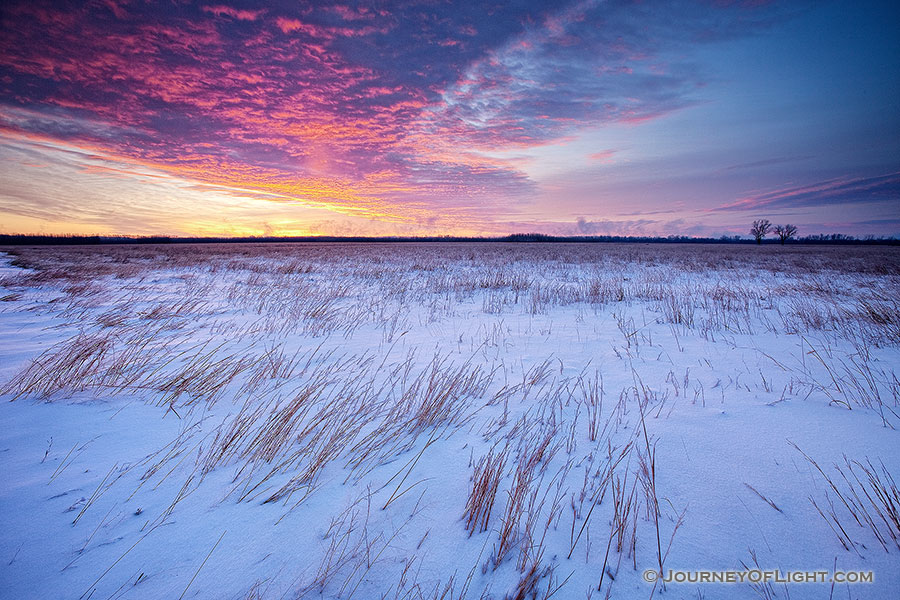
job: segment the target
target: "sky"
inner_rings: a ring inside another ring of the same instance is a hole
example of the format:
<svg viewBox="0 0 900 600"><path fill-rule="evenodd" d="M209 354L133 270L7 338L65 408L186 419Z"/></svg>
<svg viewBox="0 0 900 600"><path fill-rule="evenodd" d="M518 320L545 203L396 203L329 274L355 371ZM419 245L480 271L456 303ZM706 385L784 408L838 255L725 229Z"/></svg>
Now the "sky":
<svg viewBox="0 0 900 600"><path fill-rule="evenodd" d="M78 2L4 1L0 15L0 233L171 235L501 235L522 231L564 235L746 235L754 218L798 225L800 235L837 232L850 235L900 236L900 7L896 1L630 0L454 2L438 0L375 2L82 0Z"/></svg>

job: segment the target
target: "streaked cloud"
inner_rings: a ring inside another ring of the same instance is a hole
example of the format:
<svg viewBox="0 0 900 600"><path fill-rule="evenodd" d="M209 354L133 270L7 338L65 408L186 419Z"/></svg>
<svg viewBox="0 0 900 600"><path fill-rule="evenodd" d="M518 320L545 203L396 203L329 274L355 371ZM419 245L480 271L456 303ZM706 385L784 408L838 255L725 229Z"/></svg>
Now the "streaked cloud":
<svg viewBox="0 0 900 600"><path fill-rule="evenodd" d="M880 202L896 203L900 195L900 171L877 176L853 178L837 178L805 185L795 186L750 195L714 209L719 211L732 210L757 210L770 207L774 208L797 207L831 204L846 204Z"/></svg>

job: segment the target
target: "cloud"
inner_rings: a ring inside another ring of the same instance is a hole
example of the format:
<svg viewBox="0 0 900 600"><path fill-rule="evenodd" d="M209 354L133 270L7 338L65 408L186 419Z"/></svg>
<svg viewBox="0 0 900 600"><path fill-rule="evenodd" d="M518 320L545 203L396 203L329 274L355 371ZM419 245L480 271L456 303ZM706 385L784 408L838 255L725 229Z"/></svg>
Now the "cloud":
<svg viewBox="0 0 900 600"><path fill-rule="evenodd" d="M858 225L887 225L900 226L900 218L891 218L889 219L874 219L870 220L858 221L853 224Z"/></svg>
<svg viewBox="0 0 900 600"><path fill-rule="evenodd" d="M613 157L617 151L614 150L604 150L591 154L587 157L591 160L603 164L608 164L614 162Z"/></svg>
<svg viewBox="0 0 900 600"><path fill-rule="evenodd" d="M805 156L781 157L776 157L754 161L736 164L725 167L722 171L736 171L756 169L762 167L784 164L808 160L815 157L807 155Z"/></svg>
<svg viewBox="0 0 900 600"><path fill-rule="evenodd" d="M709 38L723 39L753 33L781 15L781 9L658 2L651 6L613 0L557 3L441 4L411 0L377 8L327 3L285 3L262 10L247 2L103 5L83 2L61 7L52 1L11 1L0 41L0 128L7 137L63 142L126 163L200 183L397 223L417 222L439 212L466 224L512 208L535 193L535 186L515 163L490 156L495 151L547 145L599 124L644 122L696 104L705 78L697 66L680 58L685 48ZM609 161L612 150L593 154L594 161Z"/></svg>
<svg viewBox="0 0 900 600"><path fill-rule="evenodd" d="M900 172L893 172L884 175L865 177L841 177L805 185L788 187L766 192L752 194L714 209L714 211L755 210L762 208L786 208L835 204L853 204L873 202L886 202L897 203L900 199Z"/></svg>
<svg viewBox="0 0 900 600"><path fill-rule="evenodd" d="M203 11L219 16L226 16L245 21L254 21L264 14L266 10L254 10L240 9L228 6L217 5L215 6L206 6L202 7Z"/></svg>
<svg viewBox="0 0 900 600"><path fill-rule="evenodd" d="M576 219L575 228L570 228L563 235L657 235L659 221L648 219L622 220L610 220L606 219L590 220L580 216Z"/></svg>

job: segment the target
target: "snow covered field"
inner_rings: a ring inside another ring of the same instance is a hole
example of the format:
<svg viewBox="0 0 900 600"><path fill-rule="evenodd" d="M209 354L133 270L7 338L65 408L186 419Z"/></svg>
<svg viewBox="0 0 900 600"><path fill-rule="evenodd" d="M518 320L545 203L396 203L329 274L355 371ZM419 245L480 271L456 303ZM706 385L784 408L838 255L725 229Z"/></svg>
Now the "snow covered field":
<svg viewBox="0 0 900 600"><path fill-rule="evenodd" d="M0 266L0 596L7 598L432 598L896 598L900 580L900 456L900 249L880 247L434 244L122 246L12 249ZM648 583L658 571L754 571L827 571L826 582ZM833 571L873 573L873 582L831 583Z"/></svg>

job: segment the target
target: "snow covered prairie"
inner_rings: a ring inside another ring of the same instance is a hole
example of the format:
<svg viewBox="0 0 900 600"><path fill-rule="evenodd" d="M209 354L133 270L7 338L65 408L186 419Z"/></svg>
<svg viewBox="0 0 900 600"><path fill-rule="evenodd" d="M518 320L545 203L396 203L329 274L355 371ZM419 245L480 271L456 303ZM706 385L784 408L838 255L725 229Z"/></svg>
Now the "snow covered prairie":
<svg viewBox="0 0 900 600"><path fill-rule="evenodd" d="M900 248L477 243L122 246L11 249L0 268L0 596L7 598L360 598L577 598L896 598L900 585L900 496L893 478L900 474ZM646 581L671 570L695 580L701 571L727 571L744 582ZM823 571L816 581L782 583L771 572L781 579ZM833 582L838 577L872 577L872 582Z"/></svg>

